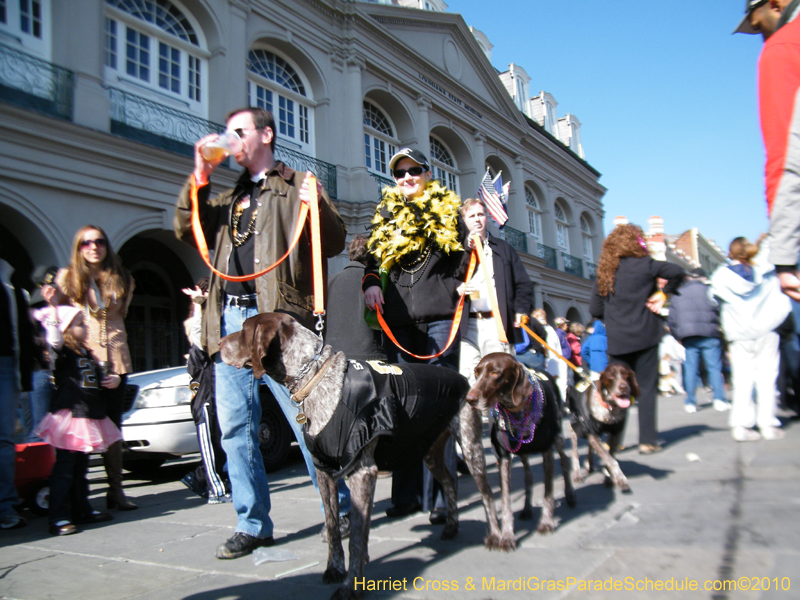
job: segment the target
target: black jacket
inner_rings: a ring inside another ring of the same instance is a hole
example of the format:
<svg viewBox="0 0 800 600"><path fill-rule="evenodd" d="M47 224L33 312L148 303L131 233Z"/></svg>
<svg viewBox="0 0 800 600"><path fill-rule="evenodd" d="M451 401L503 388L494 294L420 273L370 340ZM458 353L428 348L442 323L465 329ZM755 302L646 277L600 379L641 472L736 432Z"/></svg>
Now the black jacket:
<svg viewBox="0 0 800 600"><path fill-rule="evenodd" d="M662 261L656 261L648 256L640 258L628 257L621 259L615 275L614 292L605 297L599 295L596 281L590 303L590 312L593 317L601 319L604 323L607 331L609 355L622 355L658 346L663 333L663 319L646 308L646 301L657 289L656 277L668 280L663 290L667 294L674 294L686 274L680 266Z"/></svg>
<svg viewBox="0 0 800 600"><path fill-rule="evenodd" d="M411 266L406 261L405 272L400 265L395 265L390 272L388 282L383 294L384 302L383 315L389 327L402 326L452 319L459 299L457 288L463 282L469 260L469 252L460 251L447 254L435 247L427 260ZM374 256L370 255L365 272L365 276L362 286L363 291L374 285L380 285L379 265ZM459 239L465 246L468 231L459 215ZM407 260L412 263L420 256L410 256Z"/></svg>
<svg viewBox="0 0 800 600"><path fill-rule="evenodd" d="M509 343L522 343L522 337L519 329L513 326L516 313L530 315L533 309L533 285L516 250L503 240L488 234L487 242L492 250L492 262L498 303L503 324ZM469 310L469 306L465 306L465 313ZM481 268L479 264L475 268Z"/></svg>
<svg viewBox="0 0 800 600"><path fill-rule="evenodd" d="M719 306L711 300L708 294L709 286L704 282L697 280L688 280L670 300L668 323L672 335L679 341L689 337L707 337L722 338L719 310Z"/></svg>
<svg viewBox="0 0 800 600"><path fill-rule="evenodd" d="M369 328L364 319L365 302L361 287L366 266L358 262L351 261L343 270L332 277L328 282L327 297L325 343L330 345L335 352L342 351L348 359L359 360L380 360L387 358L381 343L381 332Z"/></svg>

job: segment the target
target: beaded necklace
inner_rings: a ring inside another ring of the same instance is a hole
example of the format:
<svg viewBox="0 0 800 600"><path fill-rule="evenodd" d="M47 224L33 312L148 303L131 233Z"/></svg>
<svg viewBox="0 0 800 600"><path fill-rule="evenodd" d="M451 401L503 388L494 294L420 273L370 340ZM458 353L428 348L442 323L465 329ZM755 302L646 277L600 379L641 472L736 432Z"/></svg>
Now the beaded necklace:
<svg viewBox="0 0 800 600"><path fill-rule="evenodd" d="M538 381L529 375L529 379L532 385L533 389L526 402L523 410L518 413L511 413L498 403L492 410L492 415L497 421L499 429L506 434L503 438L503 444L509 452L516 453L523 444L529 443L533 440L536 426L541 418L543 412L544 400L543 390ZM510 444L516 444L513 449Z"/></svg>
<svg viewBox="0 0 800 600"><path fill-rule="evenodd" d="M410 265L412 268L407 269L400 265L400 269L405 273L411 275L410 279L410 283L406 284L400 282L399 277L394 270L390 274L393 282L400 287L411 288L418 282L420 281L427 267L432 251L432 245L430 243L422 256L421 256ZM413 275L422 270L415 282Z"/></svg>
<svg viewBox="0 0 800 600"><path fill-rule="evenodd" d="M90 309L88 302L84 306L84 313L88 332L91 339L102 347L105 347L107 340L107 308ZM99 339L95 338L90 323L90 315L93 315L100 322L100 330ZM97 318L98 311L102 318Z"/></svg>
<svg viewBox="0 0 800 600"><path fill-rule="evenodd" d="M243 199L240 199L235 205L232 217L232 236L234 246L239 247L242 245L251 237L255 230L258 207L254 210L248 226L244 232L239 232L239 225L244 209L242 206Z"/></svg>

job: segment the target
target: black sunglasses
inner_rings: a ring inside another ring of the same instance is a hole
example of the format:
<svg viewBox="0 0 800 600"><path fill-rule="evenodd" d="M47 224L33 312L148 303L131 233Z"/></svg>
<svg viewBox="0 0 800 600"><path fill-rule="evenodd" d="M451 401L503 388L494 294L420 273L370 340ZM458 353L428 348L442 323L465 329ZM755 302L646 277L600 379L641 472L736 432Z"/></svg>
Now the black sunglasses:
<svg viewBox="0 0 800 600"><path fill-rule="evenodd" d="M395 179L403 179L407 173L415 177L420 175L426 171L425 167L420 166L416 166L408 169L397 169L393 171L393 175Z"/></svg>
<svg viewBox="0 0 800 600"><path fill-rule="evenodd" d="M101 238L97 238L99 239L82 240L79 246L83 249L95 244L98 248L102 248L107 246L107 240Z"/></svg>

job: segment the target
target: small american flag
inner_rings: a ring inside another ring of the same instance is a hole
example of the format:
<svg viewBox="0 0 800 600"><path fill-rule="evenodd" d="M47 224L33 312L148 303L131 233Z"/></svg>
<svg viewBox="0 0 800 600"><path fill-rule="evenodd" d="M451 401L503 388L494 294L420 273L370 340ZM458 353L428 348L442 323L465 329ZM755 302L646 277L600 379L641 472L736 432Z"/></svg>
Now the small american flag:
<svg viewBox="0 0 800 600"><path fill-rule="evenodd" d="M508 219L504 206L508 184L504 188L501 177L501 172L492 180L488 167L486 173L479 187L478 194L479 198L484 202L493 220L497 223L499 227L502 227Z"/></svg>

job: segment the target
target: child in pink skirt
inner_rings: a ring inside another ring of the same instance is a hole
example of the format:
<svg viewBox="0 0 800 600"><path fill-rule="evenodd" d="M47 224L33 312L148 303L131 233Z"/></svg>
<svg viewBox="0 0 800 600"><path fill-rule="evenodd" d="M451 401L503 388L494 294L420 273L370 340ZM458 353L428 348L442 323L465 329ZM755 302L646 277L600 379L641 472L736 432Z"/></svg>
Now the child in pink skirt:
<svg viewBox="0 0 800 600"><path fill-rule="evenodd" d="M89 486L86 478L89 453L105 451L109 445L122 438L120 431L106 415L105 390L119 387L121 378L113 373L105 374L84 345L87 335L81 310L71 306L57 306L45 310L43 322L47 335L47 341L53 350L56 392L51 402L50 411L36 427L36 434L56 448L56 459L50 480L49 517L51 534L60 536L77 533L76 524L85 524L111 520L110 514L93 510L88 500Z"/></svg>

